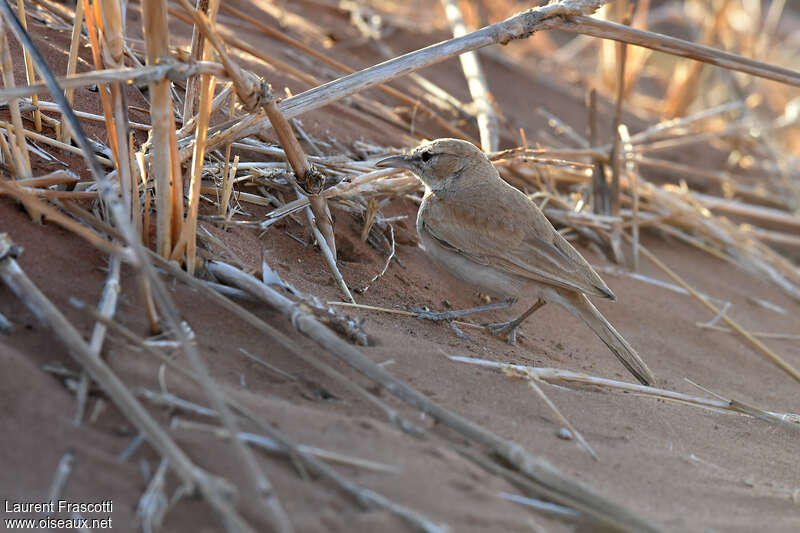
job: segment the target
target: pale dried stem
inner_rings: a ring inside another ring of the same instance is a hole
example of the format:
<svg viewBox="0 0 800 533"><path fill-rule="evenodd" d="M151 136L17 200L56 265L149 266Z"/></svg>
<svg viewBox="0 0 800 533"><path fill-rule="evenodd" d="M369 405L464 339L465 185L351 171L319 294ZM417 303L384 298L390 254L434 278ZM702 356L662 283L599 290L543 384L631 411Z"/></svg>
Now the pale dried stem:
<svg viewBox="0 0 800 533"><path fill-rule="evenodd" d="M185 255L186 269L192 275L195 271L197 218L199 210L200 192L205 154L206 136L210 117L212 97L215 83L213 77L208 75L201 75L198 115L191 169L191 179L190 183L188 213L179 238L172 252L172 260L178 260Z"/></svg>
<svg viewBox="0 0 800 533"><path fill-rule="evenodd" d="M94 64L96 70L103 70L103 63L100 46L100 37L103 33L103 23L100 13L100 3L96 2L90 5L88 0L81 0L84 4L84 11L86 19L86 26L88 30ZM102 105L108 135L111 140L110 146L116 167L120 168L120 161L117 143L117 130L112 107L111 97L105 85L98 85L98 92Z"/></svg>
<svg viewBox="0 0 800 533"><path fill-rule="evenodd" d="M610 189L611 207L611 215L615 217L619 216L621 205L620 175L622 171L622 156L620 148L621 143L619 129L622 124L623 102L625 91L625 74L627 59L627 45L623 43L617 43L617 66L615 114L612 133L613 139L609 157L611 169L611 185ZM613 223L611 233L609 237L611 248L616 261L619 265L625 260L621 250L621 227L619 223Z"/></svg>
<svg viewBox="0 0 800 533"><path fill-rule="evenodd" d="M46 187L51 185L66 184L73 184L79 181L78 176L69 170L59 170L34 178L16 180L16 184L21 187Z"/></svg>
<svg viewBox="0 0 800 533"><path fill-rule="evenodd" d="M134 209L138 210L138 197L133 197L132 161L129 150L129 122L124 87L119 83L110 84L112 114L115 128L108 128L109 133L116 132L116 137L111 140L112 145L116 143L117 167L123 204L130 214ZM100 0L99 4L103 23L102 46L104 66L115 68L124 67L123 51L124 35L122 7L119 0Z"/></svg>
<svg viewBox="0 0 800 533"><path fill-rule="evenodd" d="M275 100L268 87L253 80L252 76L242 70L229 56L221 39L213 29L204 15L193 9L187 0L179 0L181 5L192 18L199 29L214 46L233 81L237 95L245 108L251 111L259 107L266 113L297 179L295 187L299 196L305 193L309 197L310 211L307 211L309 224L333 275L348 300L354 301L336 265L336 249L332 218L325 198L321 195L324 178L310 164L298 141L290 124L280 111Z"/></svg>
<svg viewBox="0 0 800 533"><path fill-rule="evenodd" d="M14 259L14 248L8 236L3 233L0 237L0 277L12 291L67 347L71 356L79 363L102 388L129 420L145 435L149 442L158 452L169 460L171 466L183 480L200 491L215 511L221 515L229 525L231 531L254 533L254 529L250 527L221 493L219 484L193 463L185 453L158 424L107 364L95 354L70 322L39 290L30 280Z"/></svg>
<svg viewBox="0 0 800 533"><path fill-rule="evenodd" d="M38 67L55 97L58 101L81 148L110 214L134 253L135 261L150 281L155 301L160 305L167 325L177 337L190 363L200 377L202 384L214 407L221 415L229 431L237 434L237 426L224 402L221 394L211 379L201 357L191 342L187 329L180 320L177 310L167 290L155 273L146 252L139 242L139 238L126 216L125 211L110 182L91 157L91 146L74 114L73 114L47 64L13 14L6 0L0 0L0 6L6 19L10 21L17 36L31 52ZM260 470L251 451L241 442L236 441L234 447L244 460L248 472L260 496L265 500L276 530L290 532L291 528L269 482ZM253 531L238 516L227 501L220 501L218 494L201 485L201 490L205 490L207 498L223 519L227 527L237 531ZM157 12L144 16L151 19L158 18L159 11L165 16L164 4L154 4L146 6ZM149 426L144 432L151 438L157 437ZM182 460L172 450L170 462ZM108 379L92 375L97 382L106 383ZM187 482L206 481L188 478ZM119 404L123 411L127 404ZM103 361L91 361L102 365ZM137 416L134 411L128 416ZM57 333L64 328L56 328Z"/></svg>
<svg viewBox="0 0 800 533"><path fill-rule="evenodd" d="M109 260L109 272L100 297L97 313L110 321L114 315L117 307L118 297L121 291L120 280L121 261L117 256L111 256ZM78 398L75 416L73 422L76 426L80 425L84 415L88 396L90 381L88 372L82 371L77 393ZM104 323L99 322L95 323L89 343L89 350L94 357L100 357L104 342L107 328Z"/></svg>
<svg viewBox="0 0 800 533"><path fill-rule="evenodd" d="M72 89L114 82L134 84L154 83L167 79L182 79L199 74L211 74L219 78L228 79L224 68L218 63L203 62L187 64L169 60L162 64L149 65L138 68L124 68L93 71L55 78L61 88ZM50 92L46 83L35 84L0 90L0 104L9 102L12 98L19 98L41 93Z"/></svg>
<svg viewBox="0 0 800 533"><path fill-rule="evenodd" d="M16 175L21 178L30 178L32 174L27 144L19 106L18 98L11 98L9 102L9 109L14 129L13 137L9 131L9 139L13 139L10 145L14 158L13 162ZM0 21L0 57L4 87L11 89L15 87L12 58L10 51L4 21ZM40 219L39 215L34 211L28 211L33 219Z"/></svg>
<svg viewBox="0 0 800 533"><path fill-rule="evenodd" d="M682 57L688 58L744 73L794 86L800 86L800 72L772 65L706 46L700 45L679 39L610 22L584 16L576 16L565 19L557 28L564 30L627 43Z"/></svg>
<svg viewBox="0 0 800 533"><path fill-rule="evenodd" d="M233 182L238 169L239 159L239 155L235 156L232 165L228 169L228 160L230 156L230 145L227 146L226 153L226 165L223 171L223 179L219 210L221 216L227 220L228 216L228 211L233 189Z"/></svg>
<svg viewBox="0 0 800 533"><path fill-rule="evenodd" d="M583 448L597 461L599 461L599 457L594 450L588 443L583 436L569 421L561 412L555 404L546 394L539 385L535 379L528 380L529 385L545 403L547 406L554 414L561 424L562 424L570 431L572 435Z"/></svg>
<svg viewBox="0 0 800 533"><path fill-rule="evenodd" d="M78 118L89 120L95 122L105 122L105 117L92 113L82 111L74 110L74 112ZM59 109L58 105L51 102L40 100L38 105L41 110L46 111L56 111ZM140 131L148 131L151 129L151 125L132 121L128 121L128 127ZM61 125L62 121L59 121L59 125ZM62 143L65 142L59 138ZM62 132L65 128L61 128Z"/></svg>
<svg viewBox="0 0 800 533"><path fill-rule="evenodd" d="M705 207L713 211L755 219L787 227L792 229L792 231L800 231L800 217L782 210L756 205L749 204L745 203L696 192L692 192L692 196L697 200Z"/></svg>
<svg viewBox="0 0 800 533"><path fill-rule="evenodd" d="M253 278L245 284L237 269L215 262L209 264L210 270L221 279L230 281L242 289L265 301L292 320L294 326L338 358L344 361L404 401L426 413L470 439L488 448L538 484L542 493L557 502L584 512L604 524L612 524L623 530L656 531L653 525L617 504L573 481L545 462L530 455L519 444L504 439L476 424L439 405L395 377L339 337L296 304Z"/></svg>
<svg viewBox="0 0 800 533"><path fill-rule="evenodd" d="M249 22L271 37L282 41L312 56L341 71L349 74L355 72L355 70L323 54L282 32L274 29L260 21L227 4L222 4L222 9L231 13L240 19ZM426 105L408 96L402 92L386 85L380 85L376 88L416 109L430 118L451 135L457 138L471 141L470 137L462 131L452 126Z"/></svg>
<svg viewBox="0 0 800 533"><path fill-rule="evenodd" d="M703 110L688 116L666 120L653 125L642 131L631 136L632 143L643 143L661 135L670 130L679 130L697 124L697 123L729 112L740 111L746 107L748 103L740 100L736 100L731 102Z"/></svg>
<svg viewBox="0 0 800 533"><path fill-rule="evenodd" d="M197 77L191 77L186 80L186 86L184 96L184 107L182 117L184 127L187 122L194 114L195 102L197 98ZM204 55L204 43L205 39L203 35L196 26L192 28L192 37L190 51L190 61L198 61L202 59ZM208 13L209 0L196 0L196 10L204 13ZM214 17L209 17L212 21Z"/></svg>
<svg viewBox="0 0 800 533"><path fill-rule="evenodd" d="M65 144L44 135L33 132L29 130L23 130L26 137L58 148L65 151L79 155L83 154L82 153L81 149L70 145ZM110 160L102 156L97 155L93 153L93 157L100 163L109 167L113 167L114 163ZM12 132L16 135L16 129L4 121L0 121L0 127L4 128L9 134L10 138Z"/></svg>
<svg viewBox="0 0 800 533"><path fill-rule="evenodd" d="M218 110L225 102L227 98L231 95L232 89L232 85L229 81L225 87L212 100L210 113L212 114ZM176 133L179 142L192 133L195 129L198 118L198 114L186 120L185 119L182 126ZM234 115L235 105L234 95L229 105L229 118L232 119Z"/></svg>
<svg viewBox="0 0 800 533"><path fill-rule="evenodd" d="M742 403L732 400L706 398L654 387L608 379L562 369L525 366L459 356L448 356L448 359L458 362L472 364L501 370L510 374L528 379L537 379L553 384L572 384L591 385L607 389L616 390L664 399L703 408L735 412L751 416L758 416L753 413L753 408L745 410L741 408ZM766 417L771 423L788 423L793 426L800 424L800 415L789 413L781 413L756 409L761 414L760 419Z"/></svg>
<svg viewBox="0 0 800 533"><path fill-rule="evenodd" d="M636 168L636 164L630 156L632 149L631 138L628 129L624 124L620 124L618 132L622 157L625 163L625 174L628 180L628 186L631 197L632 207L631 229L632 237L632 266L634 271L639 271L639 225L639 175Z"/></svg>
<svg viewBox="0 0 800 533"><path fill-rule="evenodd" d="M165 79L149 82L149 93L151 98L150 115L153 127L152 132L152 165L150 172L156 184L157 205L156 250L164 257L170 257L174 244L180 235L183 219L183 191L181 175L174 172L175 166L172 160L172 143L175 136L175 127L169 81ZM147 64L156 65L170 60L169 41L169 28L167 20L166 4L165 0L154 0L142 3L142 18Z"/></svg>
<svg viewBox="0 0 800 533"><path fill-rule="evenodd" d="M59 461L49 489L47 501L57 501L61 498L72 470L72 466L74 461L74 456L73 452L66 452ZM52 514L48 513L48 517L52 516Z"/></svg>
<svg viewBox="0 0 800 533"><path fill-rule="evenodd" d="M477 120L481 143L481 147L485 152L496 151L499 147L499 130L498 119L492 105L490 93L487 80L480 65L477 52L471 51L460 55L459 59L476 109ZM468 29L465 23L457 0L442 0L442 4L453 32L454 37L458 38L469 33Z"/></svg>
<svg viewBox="0 0 800 533"><path fill-rule="evenodd" d="M729 191L741 196L747 196L761 202L765 200L777 205L783 205L782 198L769 194L761 187L757 185L753 186L744 185L737 182L737 176L725 171L705 169L695 166L678 163L668 160L653 158L642 155L636 155L630 159L640 166L669 170L681 174L681 178L686 180L691 186L697 183L708 185L709 180L716 184L724 191Z"/></svg>
<svg viewBox="0 0 800 533"><path fill-rule="evenodd" d="M62 213L34 196L39 190L30 192L10 184L4 180L0 180L0 194L6 194L31 207L44 215L51 221L74 233L85 240L96 248L110 255L117 255L129 261L130 255L120 246L104 239L95 232Z"/></svg>
<svg viewBox="0 0 800 533"><path fill-rule="evenodd" d="M773 363L800 383L800 373L789 363L753 336L725 314L720 317L726 324L756 349L769 359ZM640 251L644 255L660 269L678 284L688 291L691 295L716 315L720 314L720 310L706 298L699 293L646 248L640 245ZM627 241L631 241L627 234L623 234Z"/></svg>
<svg viewBox="0 0 800 533"><path fill-rule="evenodd" d="M700 78L705 63L689 60L678 64L675 68L668 88L662 103L662 116L669 118L684 115L701 88ZM708 12L704 19L700 43L704 45L711 45L719 32L721 24L726 20L729 8L732 3L732 0L725 0L709 4L708 10L714 9L714 13Z"/></svg>
<svg viewBox="0 0 800 533"><path fill-rule="evenodd" d="M66 74L68 77L74 75L76 71L79 52L82 41L81 34L84 19L83 2L78 0L76 3L75 14L71 38ZM70 144L70 138L71 136L69 128L63 122L63 114L62 116L62 126L58 140L66 144ZM71 106L74 100L74 88L68 88L65 93L66 98Z"/></svg>
<svg viewBox="0 0 800 533"><path fill-rule="evenodd" d="M396 473L400 470L394 466L307 445L297 444L298 450L318 459L329 463L345 465L370 471L388 473ZM170 429L175 430L205 431L220 439L230 439L231 435L227 430L219 426L181 419L176 417L171 420ZM251 433L240 432L236 437L269 452L276 452L290 455L277 441L268 437Z"/></svg>
<svg viewBox="0 0 800 533"><path fill-rule="evenodd" d="M35 73L32 59L27 51L23 49L23 53L26 70L26 80L29 85L35 83ZM19 19L23 27L27 29L27 20L24 0L17 0L18 14ZM33 111L34 127L37 132L42 132L42 117L41 112L38 108ZM34 95L32 98L32 103L35 107L38 102L38 98Z"/></svg>

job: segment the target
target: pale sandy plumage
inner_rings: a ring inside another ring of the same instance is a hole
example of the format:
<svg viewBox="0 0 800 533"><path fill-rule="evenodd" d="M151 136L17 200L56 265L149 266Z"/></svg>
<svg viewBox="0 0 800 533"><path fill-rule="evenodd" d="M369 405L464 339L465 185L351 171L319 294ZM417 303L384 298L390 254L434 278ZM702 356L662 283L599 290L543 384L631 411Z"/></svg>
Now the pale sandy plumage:
<svg viewBox="0 0 800 533"><path fill-rule="evenodd" d="M599 312L585 295L592 295L614 300L615 296L591 266L553 227L541 211L527 196L501 179L496 169L482 151L467 142L454 139L438 139L421 145L405 156L397 156L380 161L379 165L409 168L426 184L426 193L418 212L417 228L422 246L429 256L457 277L488 294L503 298L515 298L533 291L541 301L558 303L587 324L641 383L650 384L655 380L652 373L636 352ZM519 319L497 327L494 331L508 331L512 340L519 323L542 304L538 303Z"/></svg>

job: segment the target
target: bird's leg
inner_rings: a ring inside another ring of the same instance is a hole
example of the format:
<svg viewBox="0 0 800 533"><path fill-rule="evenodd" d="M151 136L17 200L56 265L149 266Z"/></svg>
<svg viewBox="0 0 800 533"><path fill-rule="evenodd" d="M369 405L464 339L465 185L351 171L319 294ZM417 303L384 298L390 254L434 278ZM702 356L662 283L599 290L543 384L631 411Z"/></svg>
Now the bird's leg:
<svg viewBox="0 0 800 533"><path fill-rule="evenodd" d="M499 335L504 333L508 333L507 342L512 345L516 345L516 331L524 320L540 308L546 304L546 301L540 298L526 311L521 316L514 320L505 322L485 324L486 329L494 335Z"/></svg>
<svg viewBox="0 0 800 533"><path fill-rule="evenodd" d="M425 309L417 308L413 310L416 314L417 318L422 318L436 321L453 320L468 315L485 311L510 308L517 299L510 299L466 309L435 313Z"/></svg>

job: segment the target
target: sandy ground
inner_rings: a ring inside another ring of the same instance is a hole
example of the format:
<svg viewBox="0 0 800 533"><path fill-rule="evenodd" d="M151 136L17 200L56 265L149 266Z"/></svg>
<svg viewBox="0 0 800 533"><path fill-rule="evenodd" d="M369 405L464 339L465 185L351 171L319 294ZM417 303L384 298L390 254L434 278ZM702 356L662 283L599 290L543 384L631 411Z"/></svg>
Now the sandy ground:
<svg viewBox="0 0 800 533"><path fill-rule="evenodd" d="M438 402L511 440L668 531L800 531L800 513L793 497L800 486L796 430L755 419L586 387L573 389L546 386L546 392L598 453L599 461L556 435L561 426L526 382L445 359L445 355L474 356L502 362L561 368L622 380L629 377L594 334L558 307L547 306L524 324L515 348L478 330L466 330L473 342L459 339L447 325L376 312L348 311L344 314L362 319L372 342L362 352ZM300 442L396 466L396 473L371 472L346 466L336 468L353 480L458 531L570 531L571 527L497 498L497 493L518 491L453 451L464 440L373 387L305 338L301 344L426 428L424 439L408 437L386 421L375 408L336 386L185 286L169 284L216 381ZM114 530L137 531L136 505L160 459L144 444L126 462L117 459L137 433L111 403L78 428L71 424L76 399L62 378L42 370L45 365L79 370L64 348L5 287L0 287L0 311L15 324L12 333L0 337L0 425L0 499L23 502L44 501L59 460L69 450L75 459L63 496L71 501L113 500ZM724 396L778 412L800 412L795 382L729 333L701 329L694 324L711 319L710 314L690 297L621 276L603 275L620 302L596 304L647 361L664 388L704 395L686 379ZM18 262L35 283L85 334L91 330L91 319L69 306L69 297L96 303L105 278L106 258L82 240L52 224L34 225L13 201L0 199L0 228L25 250ZM731 316L754 331L797 332L799 305L773 286L731 265L672 240L647 234L643 243L699 290L732 303ZM432 264L417 246L412 224L417 207L406 199L391 202L385 214L409 216L398 228L398 259L368 291L355 297L359 303L397 309L467 307L479 303L478 295ZM405 531L408 527L385 511L364 511L326 482L302 479L285 459L257 454L298 531ZM240 228L227 231L207 226L253 269L259 266L261 248L267 250L270 264L285 280L325 301L341 299L320 255L288 235L303 237L303 228L288 218L262 235ZM586 120L582 101L486 59L486 67L496 99L506 114L533 131L542 124L534 107L545 106L582 132ZM304 126L315 135L328 134L346 144L361 139L380 144L401 145L404 132L338 105L303 116ZM359 241L360 225L346 212L335 211L341 270L350 287L362 287L383 267L385 256ZM201 431L173 430L173 435L199 465L246 488L248 479L225 441ZM379 60L368 44L360 43L340 12L321 8L305 39L336 27L332 55L358 69ZM133 391L159 388L157 364L111 333L103 355ZM217 531L219 526L201 499L187 496L166 514L163 531ZM125 267L117 319L144 336L147 330L135 275ZM68 34L33 24L35 36L57 72L65 69ZM422 73L466 100L467 96L457 61L450 61ZM440 30L417 34L402 29L388 40L401 53L445 37ZM254 495L244 488L236 497L240 510L260 530L267 530L265 515ZM177 375L165 373L169 392L207 406L202 392ZM766 342L797 367L800 363L798 343L771 339ZM165 427L173 416L216 424L214 420L146 405ZM293 382L241 356L241 348L302 379ZM305 87L250 61L249 67L297 93ZM261 317L294 336L292 325L263 306L248 305ZM237 35L278 54L282 47L239 25ZM78 90L76 108L99 112L96 93ZM521 302L513 311L488 312L480 321L507 319L523 308ZM752 295L781 306L787 313L774 312L752 302ZM601 267L610 263L576 242L589 261ZM641 274L664 279L655 267L643 260ZM88 410L92 412L104 396L93 388ZM59 168L34 159L38 174ZM133 3L129 25L135 33L140 22ZM720 155L712 153L701 161L712 168ZM176 35L186 38L186 25L174 24ZM680 160L702 159L687 149ZM177 489L177 478L168 474L168 489ZM317 76L329 80L329 69L318 67ZM254 15L260 8L236 1ZM435 125L423 123L426 129L438 135ZM88 129L102 139L102 129Z"/></svg>

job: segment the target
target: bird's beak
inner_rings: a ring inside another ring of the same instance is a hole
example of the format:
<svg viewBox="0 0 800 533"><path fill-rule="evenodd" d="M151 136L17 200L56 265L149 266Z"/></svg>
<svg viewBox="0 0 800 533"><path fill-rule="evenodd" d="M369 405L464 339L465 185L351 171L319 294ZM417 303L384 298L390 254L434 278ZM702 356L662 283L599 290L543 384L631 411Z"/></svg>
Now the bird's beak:
<svg viewBox="0 0 800 533"><path fill-rule="evenodd" d="M398 155L399 156L394 156L383 159L377 162L374 166L380 167L397 168L401 168L412 169L413 167L412 161L408 160L408 156Z"/></svg>

